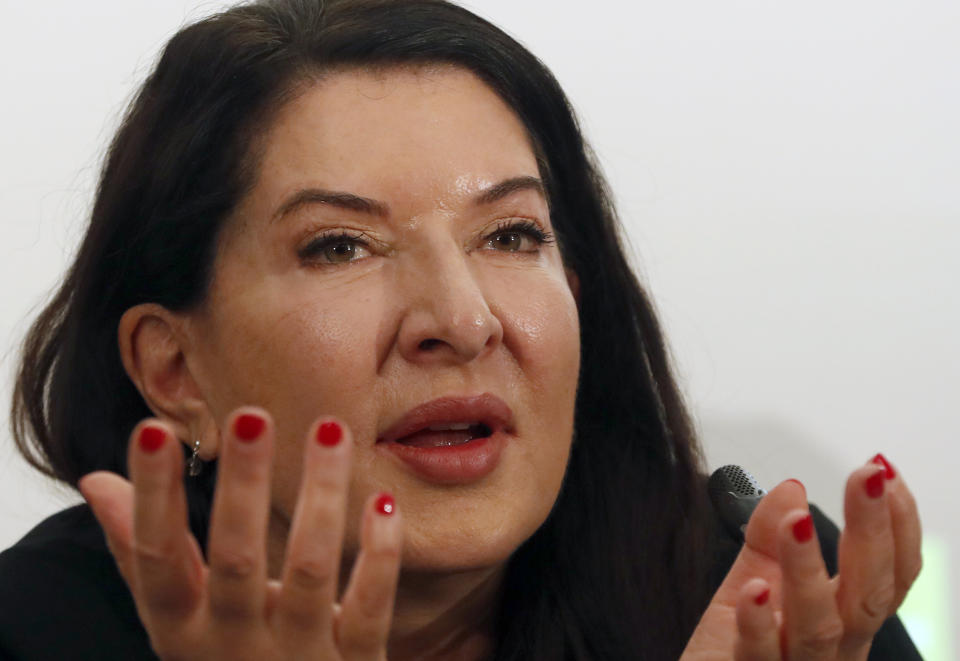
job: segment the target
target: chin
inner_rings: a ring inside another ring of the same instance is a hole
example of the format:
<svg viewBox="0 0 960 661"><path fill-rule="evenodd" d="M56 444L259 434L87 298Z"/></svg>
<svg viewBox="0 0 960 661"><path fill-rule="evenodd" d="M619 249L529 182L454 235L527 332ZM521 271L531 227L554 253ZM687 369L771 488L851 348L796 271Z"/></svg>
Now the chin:
<svg viewBox="0 0 960 661"><path fill-rule="evenodd" d="M497 537L489 530L484 534L472 534L461 531L452 531L446 535L438 535L434 531L427 540L414 535L409 531L405 540L402 558L402 567L404 572L450 573L481 570L494 568L504 564L529 535L520 534Z"/></svg>

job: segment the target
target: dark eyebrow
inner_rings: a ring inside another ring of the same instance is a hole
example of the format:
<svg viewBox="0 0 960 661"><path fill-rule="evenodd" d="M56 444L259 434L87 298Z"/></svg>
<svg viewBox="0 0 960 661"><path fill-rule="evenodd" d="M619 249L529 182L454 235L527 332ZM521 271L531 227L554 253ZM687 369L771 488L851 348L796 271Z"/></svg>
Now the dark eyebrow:
<svg viewBox="0 0 960 661"><path fill-rule="evenodd" d="M500 200L518 191L531 190L535 191L546 201L546 195L542 180L532 176L521 176L507 179L494 185L483 191L475 198L474 203L477 205L489 204Z"/></svg>
<svg viewBox="0 0 960 661"><path fill-rule="evenodd" d="M384 217L389 216L389 207L384 203L350 193L332 191L321 189L311 188L298 191L282 204L273 217L274 221L279 219L308 204L321 203L353 211Z"/></svg>
<svg viewBox="0 0 960 661"><path fill-rule="evenodd" d="M348 210L386 218L390 214L389 206L383 202L349 193L315 188L298 190L281 205L273 217L275 221L306 205L318 203L326 204ZM520 191L533 190L546 200L545 189L540 179L532 176L520 176L507 179L492 186L479 193L474 200L474 205L484 205L496 202Z"/></svg>

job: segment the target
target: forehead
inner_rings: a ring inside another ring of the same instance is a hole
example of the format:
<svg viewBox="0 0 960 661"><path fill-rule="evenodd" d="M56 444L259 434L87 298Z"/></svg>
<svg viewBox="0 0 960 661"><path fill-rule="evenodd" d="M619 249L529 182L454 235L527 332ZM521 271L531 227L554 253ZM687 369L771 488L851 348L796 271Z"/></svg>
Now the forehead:
<svg viewBox="0 0 960 661"><path fill-rule="evenodd" d="M354 69L325 75L320 81L307 87L279 111L264 138L257 185L260 196L276 202L297 188L318 185L377 196L401 203L407 198L426 195L438 200L470 195L485 186L518 175L538 176L537 163L524 126L503 100L475 75L461 68L444 66L392 68L380 71Z"/></svg>

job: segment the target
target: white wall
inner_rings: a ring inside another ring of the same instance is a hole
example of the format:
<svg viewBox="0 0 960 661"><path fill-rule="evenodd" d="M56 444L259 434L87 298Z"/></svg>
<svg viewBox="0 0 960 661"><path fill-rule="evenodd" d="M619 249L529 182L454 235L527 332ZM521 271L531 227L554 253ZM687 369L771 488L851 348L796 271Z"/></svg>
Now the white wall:
<svg viewBox="0 0 960 661"><path fill-rule="evenodd" d="M960 246L960 77L960 5L952 0L812 2L596 0L583 7L556 1L475 0L468 5L520 38L553 69L576 106L615 190L640 272L654 294L712 465L742 463L768 485L791 476L805 481L813 499L838 519L845 473L880 450L898 464L919 499L926 533L946 543L952 569L960 566L960 528L955 524L958 424L960 269L953 255ZM56 1L5 6L0 53L0 267L5 284L0 306L4 401L9 401L11 353L34 309L62 273L83 226L101 153L130 92L146 73L158 48L184 21L211 12L222 2ZM0 549L64 501L19 464L4 429L0 438ZM960 590L955 570L951 594Z"/></svg>

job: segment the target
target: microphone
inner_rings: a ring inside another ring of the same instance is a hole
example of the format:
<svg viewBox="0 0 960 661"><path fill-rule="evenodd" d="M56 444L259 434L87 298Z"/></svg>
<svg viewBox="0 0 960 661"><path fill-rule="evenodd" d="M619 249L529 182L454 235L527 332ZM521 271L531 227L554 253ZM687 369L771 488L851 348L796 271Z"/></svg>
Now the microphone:
<svg viewBox="0 0 960 661"><path fill-rule="evenodd" d="M748 521L757 505L767 492L760 487L756 479L739 465L725 465L715 471L708 480L708 494L725 528L731 536L741 544L745 541L745 532ZM837 550L840 532L836 525L815 505L808 503L808 508L811 513L829 576L834 576L837 572Z"/></svg>
<svg viewBox="0 0 960 661"><path fill-rule="evenodd" d="M708 481L708 494L724 526L734 539L741 543L744 541L746 526L756 506L767 492L760 487L756 479L739 465L725 465L714 471Z"/></svg>

